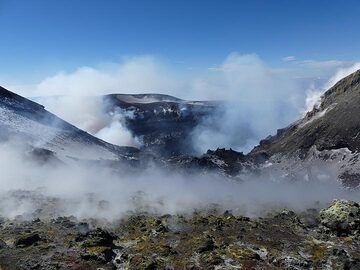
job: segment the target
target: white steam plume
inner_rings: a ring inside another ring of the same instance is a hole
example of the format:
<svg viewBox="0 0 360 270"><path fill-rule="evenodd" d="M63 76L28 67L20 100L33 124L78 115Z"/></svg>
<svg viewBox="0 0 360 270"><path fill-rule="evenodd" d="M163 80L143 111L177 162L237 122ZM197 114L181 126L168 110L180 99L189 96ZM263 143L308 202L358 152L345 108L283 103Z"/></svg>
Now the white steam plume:
<svg viewBox="0 0 360 270"><path fill-rule="evenodd" d="M110 64L101 66L97 68L83 67L72 73L61 73L45 79L34 88L32 92L27 92L26 96L70 95L71 99L61 98L56 102L42 101L46 108L75 125L95 135L103 128L111 134L115 134L114 129L119 128L122 135L115 136L117 144L124 145L138 145L137 138L129 139L129 132L124 129L124 125L116 124L106 115L102 115L102 108L92 102L84 99L84 96L99 95L111 93L138 93L155 92L173 95L183 98L193 100L218 99L228 101L224 115L217 115L208 119L194 131L194 144L199 152L203 152L210 148L227 147L244 151L250 150L259 140L275 132L277 128L283 127L300 117L303 112L314 106L325 89L318 90L314 87L307 91L308 87L308 82L319 77L329 77L340 67L349 67L349 62L335 61L291 61L292 68L276 69L270 67L259 57L255 54L245 54L231 53L222 64L211 67L205 72L195 72L190 75L178 75L171 66L151 56L129 58L119 64ZM332 81L344 76L359 67L358 63L347 70L339 71ZM312 78L301 79L311 74ZM110 119L104 122L98 119Z"/></svg>
<svg viewBox="0 0 360 270"><path fill-rule="evenodd" d="M210 91L211 95L219 99L224 99L226 102L225 114L221 116L216 116L206 120L204 123L195 130L194 135L195 145L199 146L200 152L220 146L232 147L233 149L246 151L251 149L260 139L274 132L277 128L285 125L294 120L298 114L298 109L301 104L301 98L299 85L291 78L279 71L270 68L256 55L240 55L235 53L228 56L224 63L214 70L214 77L206 81L201 82L199 91Z"/></svg>
<svg viewBox="0 0 360 270"><path fill-rule="evenodd" d="M272 181L267 177L257 177L244 182L237 182L210 175L206 176L196 174L184 176L154 168L135 175L125 172L115 173L108 169L94 165L88 166L75 163L54 165L48 164L39 164L33 159L28 159L23 156L24 149L19 144L3 143L0 146L0 171L3 172L0 184L0 215L10 218L14 218L20 215L24 218L33 218L40 215L42 218L73 215L79 218L105 218L111 221L122 217L132 211L147 211L151 213L162 214L191 213L196 209L205 209L212 205L217 204L220 209L230 209L241 214L253 216L274 208L287 208L297 210L303 210L309 207L314 207L316 203L325 204L336 198L357 199L360 191L347 191L341 188L334 178L329 178L326 183L322 180L302 181L281 181L276 177L277 181Z"/></svg>
<svg viewBox="0 0 360 270"><path fill-rule="evenodd" d="M340 80L354 72L360 69L360 63L356 63L352 65L352 66L344 68L339 68L333 76L319 89L317 89L313 86L307 91L305 103L305 107L302 113L305 114L309 111L310 111L315 107L319 106L321 102L321 98L322 96L325 92L326 91L333 86Z"/></svg>
<svg viewBox="0 0 360 270"><path fill-rule="evenodd" d="M133 135L126 127L125 122L126 117L131 118L132 116L128 113L121 110L116 110L113 112L108 112L106 109L106 105L101 97L89 96L70 96L65 96L38 97L33 99L37 102L44 105L47 109L61 118L99 138L110 143L122 146L133 146L138 147L141 145L140 140Z"/></svg>
<svg viewBox="0 0 360 270"><path fill-rule="evenodd" d="M34 100L45 106L48 110L74 125L105 141L122 146L140 146L140 140L133 135L126 127L124 123L124 118L128 116L122 110L117 110L111 115L105 110L103 100L98 96L111 93L121 93L131 91L145 91L148 89L165 92L174 87L175 82L163 75L168 73L161 63L154 58L149 56L127 58L122 64L108 64L98 69L87 67L78 68L74 73L67 73L61 72L54 76L45 79L38 84L30 93L26 93L27 96L31 95L35 96Z"/></svg>
<svg viewBox="0 0 360 270"><path fill-rule="evenodd" d="M128 112L124 112L120 110L116 110L108 114L111 119L109 123L104 127L96 132L94 135L99 138L110 143L118 145L134 146L138 147L141 146L140 139L133 136L130 131L126 128L125 121L125 115L130 118L134 117L128 114Z"/></svg>

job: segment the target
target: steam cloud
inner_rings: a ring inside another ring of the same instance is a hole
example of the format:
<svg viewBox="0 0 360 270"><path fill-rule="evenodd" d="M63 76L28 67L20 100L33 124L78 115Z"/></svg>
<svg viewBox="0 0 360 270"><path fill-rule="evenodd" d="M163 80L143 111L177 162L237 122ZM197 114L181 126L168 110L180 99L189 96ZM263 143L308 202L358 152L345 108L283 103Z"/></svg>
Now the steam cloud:
<svg viewBox="0 0 360 270"><path fill-rule="evenodd" d="M139 139L134 136L125 126L125 117L129 118L134 117L127 112L121 110L117 110L114 112L107 112L106 105L99 96L65 95L67 96L58 96L42 97L32 98L37 102L46 106L45 107L58 116L76 126L103 140L113 144L124 146L132 146L139 147L141 144Z"/></svg>
<svg viewBox="0 0 360 270"><path fill-rule="evenodd" d="M106 110L100 96L106 94L127 92L135 88L134 92L149 89L152 91L156 90L163 92L174 87L177 83L163 75L168 73L161 63L152 57L145 56L128 59L121 64L107 64L98 69L87 67L82 67L78 69L73 73L66 73L62 72L54 76L47 78L42 81L31 91L24 93L27 96L31 95L35 101L41 103L50 111L74 125L99 138L114 144L125 146L138 146L141 144L139 139L135 137L124 125L124 118L130 116L119 110L110 115Z"/></svg>
<svg viewBox="0 0 360 270"><path fill-rule="evenodd" d="M304 114L309 111L315 106L316 106L320 105L322 96L325 92L327 90L336 84L338 81L354 72L360 69L360 63L356 63L351 66L346 68L341 68L337 70L336 74L331 77L320 89L316 89L313 85L307 92L307 94L305 102L306 104L305 108L303 111Z"/></svg>
<svg viewBox="0 0 360 270"><path fill-rule="evenodd" d="M19 215L28 218L38 215L52 216L73 215L79 218L104 218L111 220L121 218L130 211L148 211L152 213L189 213L196 209L216 204L223 209L231 209L247 215L257 215L270 208L285 207L296 210L312 207L317 203L324 204L336 198L359 199L359 191L349 191L342 189L333 175L319 166L318 173L311 181L288 181L279 175L250 177L244 182L231 181L218 176L194 174L185 177L179 174L152 167L136 174L123 171L119 173L103 167L85 165L74 161L54 164L40 164L26 155L27 147L16 142L2 142L0 146L0 170L3 174L0 184L0 213L12 219ZM277 70L269 67L256 55L240 55L235 53L228 56L222 64L211 68L207 74L184 80L173 75L164 64L151 57L146 57L130 59L121 64L114 64L101 69L81 68L70 74L62 73L46 79L25 95L38 96L37 101L45 105L48 109L77 126L107 141L121 145L139 145L139 141L124 127L124 117L132 117L121 110L111 114L106 112L98 95L116 92L160 92L190 99L216 99L225 100L227 104L225 112L205 120L194 132L194 143L200 151L216 147L231 147L241 150L247 150L261 138L298 117L305 105L311 107L318 99L303 91L303 84L294 79L293 73L288 70ZM330 82L339 79L360 66L356 65L346 70L340 70Z"/></svg>
<svg viewBox="0 0 360 270"><path fill-rule="evenodd" d="M286 126L301 116L318 102L323 92L337 80L360 67L360 63L333 61L298 60L294 56L284 69L276 69L267 65L257 54L244 54L232 53L221 64L210 67L207 72L195 72L190 76L176 73L170 64L150 56L135 57L126 59L121 63L114 63L103 65L97 68L82 67L71 73L61 73L43 80L30 91L23 93L27 96L37 96L43 98L35 100L44 105L47 109L73 124L100 138L119 145L140 146L140 140L132 135L122 121L125 117L120 110L116 115L109 115L105 112L100 101L88 96L97 96L110 93L142 93L153 92L168 94L191 100L223 100L227 104L222 115L216 114L206 120L193 131L193 145L199 153L218 147L228 147L241 151L248 151L262 138L275 133L276 129ZM318 77L327 82L321 86L308 86L316 81ZM50 96L57 98L43 97Z"/></svg>
<svg viewBox="0 0 360 270"><path fill-rule="evenodd" d="M4 172L0 184L0 214L9 218L27 218L40 217L45 218L74 215L79 218L103 218L112 221L123 217L131 212L146 211L150 213L161 214L191 213L196 209L203 209L216 204L219 209L231 209L236 213L253 216L274 208L278 209L285 207L296 210L302 210L308 207L321 206L335 198L346 198L351 199L358 198L360 191L347 191L341 188L334 178L330 177L324 183L324 172L319 171L319 180L291 182L274 175L276 180L266 177L251 178L243 182L232 181L213 175L203 176L196 174L189 176L184 176L152 167L145 171L134 174L123 171L119 173L103 167L82 165L75 162L42 164L24 154L28 148L10 142L0 144L0 170Z"/></svg>

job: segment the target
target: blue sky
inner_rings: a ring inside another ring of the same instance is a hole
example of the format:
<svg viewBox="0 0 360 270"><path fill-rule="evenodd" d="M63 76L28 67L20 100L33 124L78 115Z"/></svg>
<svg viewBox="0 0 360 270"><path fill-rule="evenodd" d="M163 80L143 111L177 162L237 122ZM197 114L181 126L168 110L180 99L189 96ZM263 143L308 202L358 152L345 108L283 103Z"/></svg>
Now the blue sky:
<svg viewBox="0 0 360 270"><path fill-rule="evenodd" d="M83 96L117 93L164 93L191 100L228 100L231 104L229 114L223 119L222 130L205 137L199 144L207 149L219 146L239 145L239 133L246 128L251 136L240 142L242 149L249 149L262 138L297 119L317 103L321 94L341 78L360 68L360 5L360 1L311 0L264 1L163 0L97 0L0 0L0 85L43 104L47 109L79 127L90 119L95 106L83 104ZM209 145L208 137L212 138L216 145Z"/></svg>
<svg viewBox="0 0 360 270"><path fill-rule="evenodd" d="M57 1L53 0L0 0L0 77L14 80L18 78L38 80L62 70L71 71L80 66L93 66L105 62L115 62L126 57L141 55L151 55L180 69L191 67L207 67L219 64L232 52L238 52L242 54L256 53L268 64L276 67L286 65L281 59L287 56L294 56L298 59L325 61L329 60L354 61L360 58L360 37L358 33L360 26L360 3L356 1L253 1L199 1L164 1L160 0L148 1L120 0L116 1L72 0Z"/></svg>

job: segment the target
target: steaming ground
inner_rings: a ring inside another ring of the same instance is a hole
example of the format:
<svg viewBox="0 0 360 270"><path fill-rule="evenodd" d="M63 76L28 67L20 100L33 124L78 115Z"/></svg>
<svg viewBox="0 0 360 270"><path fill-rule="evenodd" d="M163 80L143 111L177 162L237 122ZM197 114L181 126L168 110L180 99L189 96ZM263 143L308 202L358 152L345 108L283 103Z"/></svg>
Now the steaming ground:
<svg viewBox="0 0 360 270"><path fill-rule="evenodd" d="M136 174L124 171L116 173L108 168L81 165L77 163L40 164L36 161L27 159L23 154L24 149L20 146L16 149L8 143L1 143L0 148L0 170L2 174L0 202L0 215L9 218L31 219L36 217L49 218L60 216L74 216L80 219L85 218L97 218L112 221L134 212L145 212L160 214L191 213L195 210L200 210L214 207L224 210L233 210L233 212L250 216L257 216L275 208L284 208L302 210L313 207L321 207L335 199L343 198L357 200L360 194L358 190L350 191L342 188L332 177L325 182L323 175L321 180L290 182L280 178L273 180L259 176L250 178L241 182L213 175L206 175L194 174L185 176L152 167Z"/></svg>

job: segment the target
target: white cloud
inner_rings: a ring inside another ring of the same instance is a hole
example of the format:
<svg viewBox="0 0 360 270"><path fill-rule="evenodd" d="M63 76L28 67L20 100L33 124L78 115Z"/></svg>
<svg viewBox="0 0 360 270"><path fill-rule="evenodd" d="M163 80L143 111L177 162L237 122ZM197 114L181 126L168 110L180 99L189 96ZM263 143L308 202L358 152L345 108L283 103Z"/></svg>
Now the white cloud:
<svg viewBox="0 0 360 270"><path fill-rule="evenodd" d="M123 92L140 93L151 91L169 91L176 86L174 79L169 79L170 75L170 71L165 64L150 56L141 56L127 59L121 63L108 65L107 67L93 68L95 67L80 67L71 73L65 72L60 72L53 76L47 78L40 82L27 96L31 95L36 96L67 95L73 95L84 96Z"/></svg>
<svg viewBox="0 0 360 270"><path fill-rule="evenodd" d="M347 65L351 65L354 63L352 62L345 61L333 60L318 61L316 60L305 60L301 61L296 62L301 66L314 69L320 69L339 68Z"/></svg>
<svg viewBox="0 0 360 270"><path fill-rule="evenodd" d="M352 67L346 73L354 69L353 62L348 62L336 60L322 61L309 60L303 61L295 60L294 56L288 56L287 60L294 60L294 65L288 68L275 68L268 66L257 54L246 54L230 53L222 63L216 64L207 69L198 69L188 72L180 73L179 69L167 64L152 56L144 56L129 58L120 63L114 63L99 67L81 67L72 72L61 72L45 79L29 89L25 96L41 96L64 95L68 97L59 97L56 101L42 100L46 108L75 125L95 135L101 136L105 139L120 144L130 144L129 137L126 131L122 135L106 132L108 127L118 127L108 115L104 115L101 106L94 101L84 100L84 96L99 95L111 93L135 93L154 92L168 94L188 99L213 99L226 100L231 104L227 109L224 117L216 120L222 125L214 125L214 129L196 130L197 144L203 152L206 148L223 147L232 147L239 150L247 150L262 138L295 120L305 110L309 108L318 101L318 88L314 86L308 90L310 83L320 78L328 80L338 69ZM136 138L130 143L136 146ZM342 76L342 71L334 80ZM320 88L322 94L324 89Z"/></svg>
<svg viewBox="0 0 360 270"><path fill-rule="evenodd" d="M296 57L294 56L285 56L287 57L283 57L282 60L282 61L287 62L291 62L296 60Z"/></svg>
<svg viewBox="0 0 360 270"><path fill-rule="evenodd" d="M358 64L348 67L351 62L335 61L308 61L304 63L300 72L296 69L275 69L267 65L255 54L244 55L233 53L228 56L222 64L217 66L211 77L197 79L193 86L194 92L201 93L205 96L217 99L227 100L229 105L222 117L217 116L195 130L195 145L199 147L201 152L221 146L231 147L238 150L248 151L261 139L275 132L279 128L283 127L300 117L307 111L320 102L320 98L323 92L333 85L333 83L360 68ZM309 83L317 81L319 76L326 78L327 83L323 85L319 91L315 86L309 88ZM307 73L313 76L302 80L296 77L302 75ZM336 71L336 75L329 80L329 74L333 75Z"/></svg>
<svg viewBox="0 0 360 270"><path fill-rule="evenodd" d="M103 109L104 105L100 99L93 97L111 93L135 93L154 92L167 93L181 84L168 74L172 73L165 65L153 57L147 56L138 57L130 58L119 64L111 64L101 68L85 67L80 67L71 73L61 72L53 76L46 78L38 84L34 86L27 92L27 96L37 96L36 101L44 105L50 111L74 125L86 131L99 138L114 144L130 146L140 146L139 140L135 138L120 120L125 118L119 110L115 115L111 115Z"/></svg>
<svg viewBox="0 0 360 270"><path fill-rule="evenodd" d="M216 73L212 77L197 79L193 85L195 93L201 93L215 99L227 100L228 105L223 116L215 116L196 129L194 137L195 141L194 145L198 146L201 153L207 149L222 146L231 147L238 150L248 150L262 138L272 133L278 128L289 123L298 116L299 106L301 106L302 99L299 95L299 85L290 77L286 73L275 70L268 66L255 54L241 55L237 53L231 53L218 68Z"/></svg>

